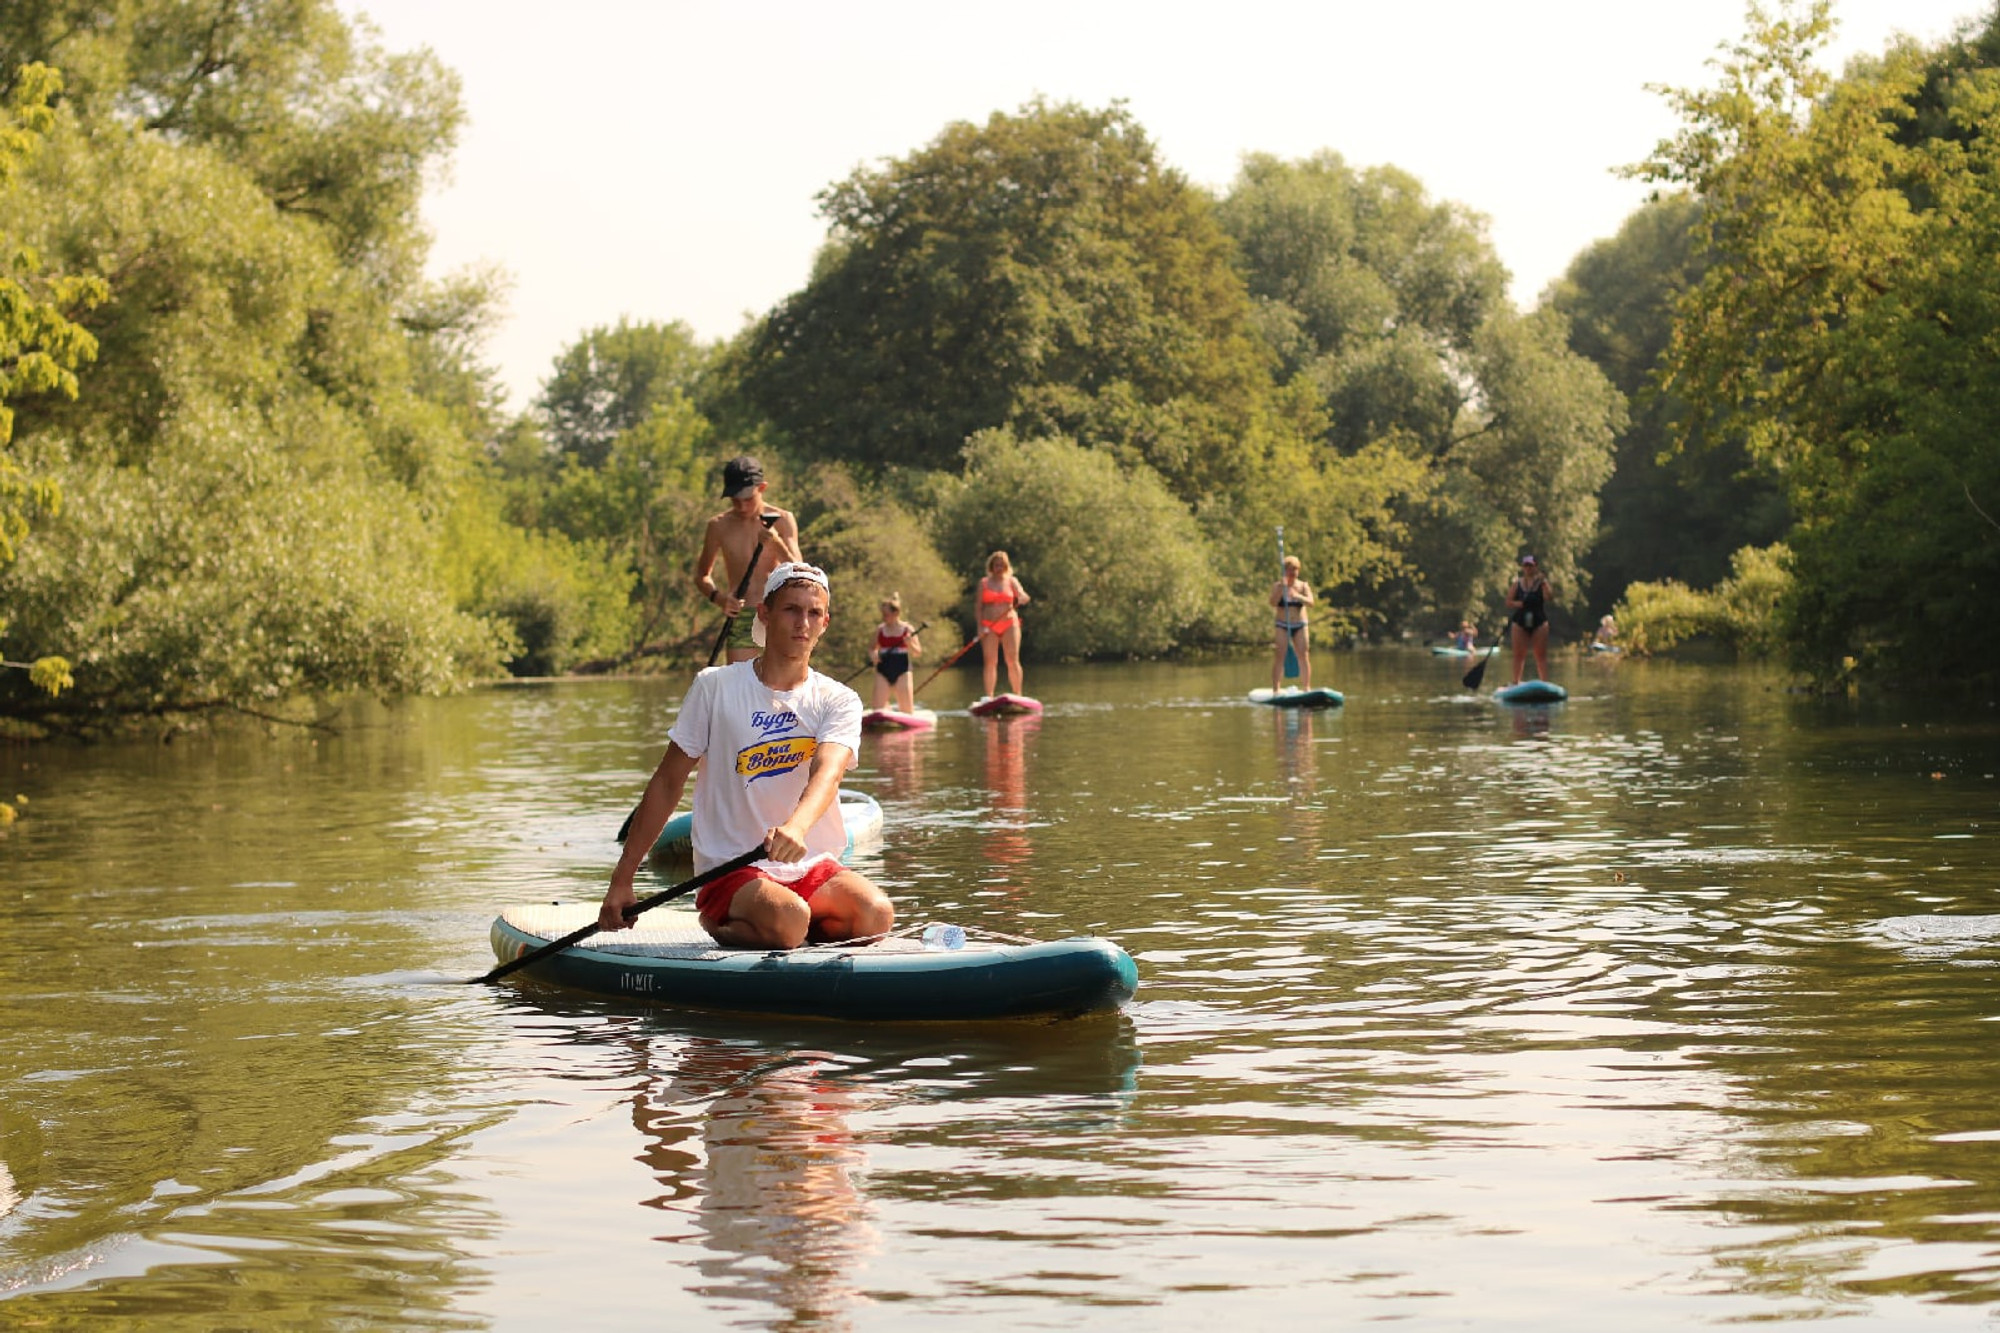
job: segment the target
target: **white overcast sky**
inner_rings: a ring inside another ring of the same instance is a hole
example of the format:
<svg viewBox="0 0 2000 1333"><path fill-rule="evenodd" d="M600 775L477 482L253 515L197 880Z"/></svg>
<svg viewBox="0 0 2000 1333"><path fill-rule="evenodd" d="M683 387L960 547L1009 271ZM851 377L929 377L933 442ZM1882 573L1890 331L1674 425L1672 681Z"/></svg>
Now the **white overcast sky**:
<svg viewBox="0 0 2000 1333"><path fill-rule="evenodd" d="M1674 128L1662 101L1646 85L1706 86L1718 47L1744 31L1741 0L1310 0L1193 5L1167 0L1018 0L1001 6L891 0L767 0L759 5L675 0L340 0L346 12L368 16L391 51L427 46L461 76L468 123L448 175L426 197L435 272L497 262L514 280L507 318L487 348L518 408L532 397L558 351L587 328L619 319L683 320L704 338L725 338L802 284L825 230L813 197L833 180L924 146L948 123L1015 109L1037 95L1099 107L1122 98L1171 164L1202 185L1226 187L1246 151L1298 157L1329 147L1357 166L1391 163L1418 176L1432 194L1484 213L1518 301L1528 306L1587 243L1613 233L1646 189L1612 174ZM1835 0L1834 67L1902 32L1930 43L1989 9L1992 0Z"/></svg>

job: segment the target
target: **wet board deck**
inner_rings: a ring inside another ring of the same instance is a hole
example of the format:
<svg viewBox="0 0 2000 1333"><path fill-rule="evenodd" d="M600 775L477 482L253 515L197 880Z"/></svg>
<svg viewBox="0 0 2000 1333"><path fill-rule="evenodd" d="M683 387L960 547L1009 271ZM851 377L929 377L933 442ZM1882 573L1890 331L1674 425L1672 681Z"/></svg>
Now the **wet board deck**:
<svg viewBox="0 0 2000 1333"><path fill-rule="evenodd" d="M1454 646L1432 646L1430 651L1435 655L1451 657L1462 657L1477 656L1483 649L1465 649Z"/></svg>
<svg viewBox="0 0 2000 1333"><path fill-rule="evenodd" d="M1512 704L1537 704L1561 702L1567 699L1567 689L1548 681L1531 680L1496 690L1494 697L1498 702Z"/></svg>
<svg viewBox="0 0 2000 1333"><path fill-rule="evenodd" d="M787 951L723 949L715 945L687 911L660 908L625 931L599 934L524 969L519 975L601 995L733 1012L875 1021L940 1021L1068 1017L1117 1009L1134 995L1138 981L1134 960L1113 942L1095 936L1024 944L971 938L958 950L931 949L910 936L897 936L859 947L813 946ZM509 907L492 923L490 938L496 957L506 962L595 920L596 903L556 903Z"/></svg>
<svg viewBox="0 0 2000 1333"><path fill-rule="evenodd" d="M866 793L843 790L839 794L840 808L847 835L847 844L840 857L844 860L853 852L857 844L865 846L880 840L884 817L880 804ZM652 849L651 856L665 858L687 858L692 856L692 811L681 811L672 816L663 828Z"/></svg>
<svg viewBox="0 0 2000 1333"><path fill-rule="evenodd" d="M1274 692L1266 687L1251 691L1249 697L1251 702L1275 707L1298 708L1322 708L1343 706L1344 695L1337 691L1325 688L1302 690L1292 686Z"/></svg>
<svg viewBox="0 0 2000 1333"><path fill-rule="evenodd" d="M861 724L864 731L918 731L934 729L938 716L933 710L920 708L908 714L892 709L879 709L867 711L862 715Z"/></svg>
<svg viewBox="0 0 2000 1333"><path fill-rule="evenodd" d="M1031 697L1012 694L1003 694L982 698L971 705L969 711L976 717L1040 714L1044 710L1041 702Z"/></svg>

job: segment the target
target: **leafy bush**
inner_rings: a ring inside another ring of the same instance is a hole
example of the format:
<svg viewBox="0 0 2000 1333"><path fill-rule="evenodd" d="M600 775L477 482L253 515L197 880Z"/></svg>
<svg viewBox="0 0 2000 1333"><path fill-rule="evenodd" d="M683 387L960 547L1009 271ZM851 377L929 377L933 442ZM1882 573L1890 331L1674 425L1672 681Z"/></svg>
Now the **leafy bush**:
<svg viewBox="0 0 2000 1333"><path fill-rule="evenodd" d="M411 496L356 469L322 472L301 467L295 454L248 432L192 438L178 431L162 439L145 466L103 468L53 459L36 460L63 486L65 507L0 575L0 601L12 609L7 640L62 651L74 664L75 687L63 698L64 711L85 718L226 708L267 710L294 700L361 690L385 695L442 692L469 675L497 671L499 642L489 625L454 610L433 568L429 536ZM50 711L26 698L10 678L0 679L5 711L34 715ZM219 456L233 460L226 472L212 465Z"/></svg>
<svg viewBox="0 0 2000 1333"><path fill-rule="evenodd" d="M526 531L503 522L493 498L473 489L445 520L439 563L456 607L495 623L504 635L501 651L507 671L516 675L555 675L585 660L617 656L628 648L638 614L630 602L631 574L608 559L600 542L574 541L561 533Z"/></svg>
<svg viewBox="0 0 2000 1333"><path fill-rule="evenodd" d="M1731 576L1704 593L1674 580L1631 584L1614 610L1622 641L1629 652L1664 652L1692 638L1706 636L1748 655L1767 655L1779 645L1781 632L1779 604L1791 587L1788 549L1781 544L1761 548L1745 547L1731 557Z"/></svg>

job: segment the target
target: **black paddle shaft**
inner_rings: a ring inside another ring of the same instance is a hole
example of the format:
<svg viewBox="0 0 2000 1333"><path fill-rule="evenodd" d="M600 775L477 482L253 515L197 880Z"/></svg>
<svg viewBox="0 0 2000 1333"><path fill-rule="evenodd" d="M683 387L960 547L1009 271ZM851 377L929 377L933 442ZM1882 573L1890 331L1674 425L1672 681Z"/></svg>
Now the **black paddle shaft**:
<svg viewBox="0 0 2000 1333"><path fill-rule="evenodd" d="M761 845L728 861L711 868L682 883L639 900L625 911L628 922L656 906L682 896L726 875L749 867L766 854ZM468 979L467 984L490 983L551 955L571 947L599 931L599 925L594 922L556 940L532 950L512 960L500 964L480 977Z"/></svg>

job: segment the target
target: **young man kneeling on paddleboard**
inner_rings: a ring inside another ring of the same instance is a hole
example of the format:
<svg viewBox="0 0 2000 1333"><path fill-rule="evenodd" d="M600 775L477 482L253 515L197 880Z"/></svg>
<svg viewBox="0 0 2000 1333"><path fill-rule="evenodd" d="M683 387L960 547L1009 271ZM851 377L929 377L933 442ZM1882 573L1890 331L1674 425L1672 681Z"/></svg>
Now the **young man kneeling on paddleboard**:
<svg viewBox="0 0 2000 1333"><path fill-rule="evenodd" d="M719 943L737 947L790 949L811 941L839 941L883 934L893 926L894 908L882 890L837 860L847 841L837 800L840 778L854 763L860 735L861 701L853 689L810 668L811 655L830 623L830 585L823 571L804 563L784 563L771 572L755 614L765 631L765 646L757 657L698 674L669 733L670 745L641 800L599 912L601 930L624 929L636 871L674 810L696 765L706 761L705 776L695 789L692 824L693 858L698 874L763 844L767 858L704 886L695 901L702 924Z"/></svg>

